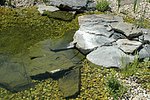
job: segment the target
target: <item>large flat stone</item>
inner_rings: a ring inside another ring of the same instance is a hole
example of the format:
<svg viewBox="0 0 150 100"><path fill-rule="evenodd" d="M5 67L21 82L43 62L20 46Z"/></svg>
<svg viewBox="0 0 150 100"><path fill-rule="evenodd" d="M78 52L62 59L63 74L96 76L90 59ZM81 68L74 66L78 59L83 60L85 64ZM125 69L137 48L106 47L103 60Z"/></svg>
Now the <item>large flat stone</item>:
<svg viewBox="0 0 150 100"><path fill-rule="evenodd" d="M111 46L106 46L104 47L100 47L88 54L86 58L93 63L97 65L107 67L107 68L112 67L116 67L120 68L125 66L134 60L134 57L132 56L127 55L119 49L117 47Z"/></svg>
<svg viewBox="0 0 150 100"><path fill-rule="evenodd" d="M139 48L142 44L141 42L128 40L129 39L120 39L116 41L117 44L119 48L125 52L126 53L132 53Z"/></svg>

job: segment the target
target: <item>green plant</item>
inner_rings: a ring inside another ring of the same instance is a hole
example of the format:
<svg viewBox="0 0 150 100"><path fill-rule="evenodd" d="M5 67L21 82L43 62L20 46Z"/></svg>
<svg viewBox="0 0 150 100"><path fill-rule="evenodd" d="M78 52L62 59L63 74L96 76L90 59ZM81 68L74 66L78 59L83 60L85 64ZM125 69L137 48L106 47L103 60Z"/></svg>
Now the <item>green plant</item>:
<svg viewBox="0 0 150 100"><path fill-rule="evenodd" d="M118 11L119 11L121 0L117 0L118 6Z"/></svg>
<svg viewBox="0 0 150 100"><path fill-rule="evenodd" d="M6 1L5 0L1 0L0 3L0 5L4 5Z"/></svg>
<svg viewBox="0 0 150 100"><path fill-rule="evenodd" d="M133 61L134 62L130 64L121 69L121 72L124 77L128 77L134 75L137 71L137 67L139 63L138 58L134 58L136 59Z"/></svg>
<svg viewBox="0 0 150 100"><path fill-rule="evenodd" d="M134 0L134 7L133 8L135 14L137 6L137 1L139 0Z"/></svg>
<svg viewBox="0 0 150 100"><path fill-rule="evenodd" d="M106 0L100 0L98 1L97 2L96 9L99 11L103 12L108 10L109 8L109 2Z"/></svg>
<svg viewBox="0 0 150 100"><path fill-rule="evenodd" d="M108 78L107 81L107 85L108 91L113 98L115 100L117 100L122 97L125 92L127 92L127 88L122 85L121 84L114 76L112 76Z"/></svg>

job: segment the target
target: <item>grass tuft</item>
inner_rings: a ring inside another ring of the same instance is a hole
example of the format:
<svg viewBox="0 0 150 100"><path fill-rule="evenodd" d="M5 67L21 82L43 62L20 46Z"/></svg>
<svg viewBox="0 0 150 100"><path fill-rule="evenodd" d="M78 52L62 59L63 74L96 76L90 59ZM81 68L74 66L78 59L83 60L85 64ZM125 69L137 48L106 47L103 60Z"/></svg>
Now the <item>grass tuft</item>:
<svg viewBox="0 0 150 100"><path fill-rule="evenodd" d="M99 11L103 12L108 10L109 8L109 2L106 0L100 0L98 1L97 2L96 9Z"/></svg>

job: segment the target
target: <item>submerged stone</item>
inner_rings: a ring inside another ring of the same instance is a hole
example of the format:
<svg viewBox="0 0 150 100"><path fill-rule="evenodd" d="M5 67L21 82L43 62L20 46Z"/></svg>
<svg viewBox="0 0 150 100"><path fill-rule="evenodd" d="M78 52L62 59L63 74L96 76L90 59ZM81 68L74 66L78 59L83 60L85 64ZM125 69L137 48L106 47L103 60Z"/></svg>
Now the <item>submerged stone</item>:
<svg viewBox="0 0 150 100"><path fill-rule="evenodd" d="M45 74L50 74L48 75L55 79L59 79L59 86L60 90L64 93L64 97L70 97L76 95L78 92L79 94L80 85L79 87L80 81L80 74L81 60L85 58L80 52L75 49L71 48L72 49L68 48L69 43L72 41L72 37L74 33L66 33L64 36L58 39L51 39L53 40L48 39L40 42L29 48L30 63L28 68L27 68L30 75L35 78L35 77L37 78Z"/></svg>
<svg viewBox="0 0 150 100"><path fill-rule="evenodd" d="M52 50L51 46L53 47L54 44L57 44L58 46L58 43L54 43L53 45L53 41L52 41L48 39L49 40L45 40L38 43L33 46L34 47L29 48L30 51L29 54L31 61L30 59L30 64L28 68L28 70L31 76L33 76L46 73L47 72L51 74L56 74L54 73L62 71L76 66L76 64L80 62L83 57L77 50L73 49L66 50L62 49L57 49L59 48ZM59 46L61 43L60 41ZM55 47L57 47L56 45ZM80 58L81 56L81 59Z"/></svg>
<svg viewBox="0 0 150 100"><path fill-rule="evenodd" d="M125 66L134 60L134 57L129 55L127 55L119 49L117 47L113 46L108 46L108 47L106 46L102 46L104 47L100 47L88 54L86 58L93 63L97 65L107 67L107 68L111 67L115 67L120 68Z"/></svg>
<svg viewBox="0 0 150 100"><path fill-rule="evenodd" d="M78 95L80 90L80 67L76 67L78 68L71 69L68 73L67 71L64 76L62 77L64 78L59 79L59 87L62 92L63 92L65 98L66 96L67 98L70 97L74 97Z"/></svg>
<svg viewBox="0 0 150 100"><path fill-rule="evenodd" d="M17 60L13 60L8 56L4 55L0 55L0 86L1 86L13 92L17 92L25 89L28 88L34 84L31 83L31 79L26 69L26 64L24 62L20 62L20 59L22 58L14 58Z"/></svg>
<svg viewBox="0 0 150 100"><path fill-rule="evenodd" d="M74 20L75 14L74 12L60 11L51 12L47 11L44 11L42 15L45 16L49 17L50 18L58 19L67 21L71 21L73 18Z"/></svg>

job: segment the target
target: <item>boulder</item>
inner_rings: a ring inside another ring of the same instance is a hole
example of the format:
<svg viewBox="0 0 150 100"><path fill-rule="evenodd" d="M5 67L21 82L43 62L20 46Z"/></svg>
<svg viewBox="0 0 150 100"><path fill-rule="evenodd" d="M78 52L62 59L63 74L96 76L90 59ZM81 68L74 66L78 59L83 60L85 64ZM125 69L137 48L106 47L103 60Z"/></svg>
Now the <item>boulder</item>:
<svg viewBox="0 0 150 100"><path fill-rule="evenodd" d="M50 6L42 5L38 5L38 10L40 13L41 14L45 13L44 12L44 11L55 12L53 11L58 11L60 9L54 6Z"/></svg>
<svg viewBox="0 0 150 100"><path fill-rule="evenodd" d="M68 10L85 10L86 8L86 7L88 0L47 0L47 4L50 5L56 6L61 9Z"/></svg>
<svg viewBox="0 0 150 100"><path fill-rule="evenodd" d="M91 62L97 65L107 67L107 68L111 67L115 67L120 68L124 67L128 64L134 60L134 56L131 56L126 54L122 51L116 47L114 46L110 46L106 47L108 46L102 46L104 47L100 47L88 54L86 58Z"/></svg>
<svg viewBox="0 0 150 100"><path fill-rule="evenodd" d="M117 44L119 48L125 52L126 53L132 53L139 48L142 44L141 42L128 40L129 39L120 39L116 41Z"/></svg>

